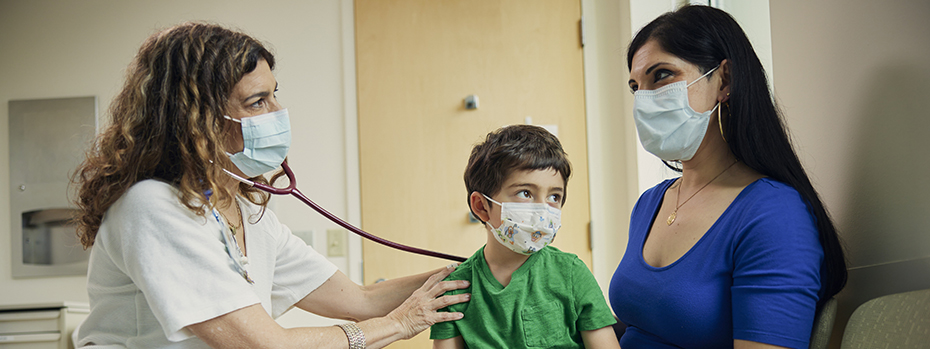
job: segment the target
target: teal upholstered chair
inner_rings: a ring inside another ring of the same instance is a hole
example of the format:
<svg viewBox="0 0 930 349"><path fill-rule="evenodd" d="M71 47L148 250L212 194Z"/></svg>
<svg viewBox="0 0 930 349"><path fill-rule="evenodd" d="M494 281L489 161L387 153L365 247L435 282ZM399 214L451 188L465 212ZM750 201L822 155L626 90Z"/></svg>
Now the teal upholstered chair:
<svg viewBox="0 0 930 349"><path fill-rule="evenodd" d="M817 313L815 317L809 347L811 349L826 349L833 330L836 315L837 303L836 298L831 298L825 303Z"/></svg>
<svg viewBox="0 0 930 349"><path fill-rule="evenodd" d="M928 289L882 296L868 301L857 308L852 315L846 325L841 347L843 349L888 348L930 348L930 289Z"/></svg>

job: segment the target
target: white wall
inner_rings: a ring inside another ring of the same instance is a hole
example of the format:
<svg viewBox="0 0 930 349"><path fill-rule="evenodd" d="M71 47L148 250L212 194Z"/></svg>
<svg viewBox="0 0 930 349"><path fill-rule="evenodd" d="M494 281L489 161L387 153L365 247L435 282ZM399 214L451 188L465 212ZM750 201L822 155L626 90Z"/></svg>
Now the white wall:
<svg viewBox="0 0 930 349"><path fill-rule="evenodd" d="M886 294L930 287L930 231L926 218L930 212L930 164L926 152L930 147L930 111L926 103L930 98L930 19L930 2L923 0L874 0L826 1L779 0L770 2L776 97L783 109L799 155L837 224L846 243L850 270L848 287L838 296L839 308L835 334L831 346L839 346L839 333L854 308L866 300Z"/></svg>
<svg viewBox="0 0 930 349"><path fill-rule="evenodd" d="M344 0L312 1L291 0L271 1L199 1L169 0L145 2L108 0L54 1L2 0L0 6L0 128L0 223L0 274L0 304L46 302L58 300L87 301L85 277L11 279L10 253L10 193L7 101L12 100L97 95L101 119L105 122L105 110L122 85L124 71L143 40L158 29L188 20L207 20L240 29L269 44L277 57L278 66L275 73L280 86L279 99L291 111L294 136L290 160L305 194L335 214L357 223L357 179L346 172L351 170L355 139L353 135L346 136L346 123L355 121L354 48L352 2ZM336 226L288 196L275 200L273 207L279 217L295 231L315 231L317 246L325 243L325 230ZM360 280L357 270L345 257L331 259L354 279ZM311 317L289 315L281 322L288 325L318 321ZM353 253L360 256L358 240L353 238Z"/></svg>
<svg viewBox="0 0 930 349"><path fill-rule="evenodd" d="M630 0L582 0L582 5L585 27L584 65L588 152L593 269L593 273L606 296L610 280L625 251L628 235L629 215L638 195L637 186L636 146L638 142L632 116L632 98L626 83L629 77L625 61L625 51L631 36L629 21L630 15Z"/></svg>

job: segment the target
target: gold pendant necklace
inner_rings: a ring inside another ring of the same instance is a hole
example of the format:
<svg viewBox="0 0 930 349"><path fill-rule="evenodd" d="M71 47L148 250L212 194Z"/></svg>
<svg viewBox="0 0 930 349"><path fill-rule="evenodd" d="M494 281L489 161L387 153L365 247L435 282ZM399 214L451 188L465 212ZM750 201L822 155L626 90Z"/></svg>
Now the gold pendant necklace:
<svg viewBox="0 0 930 349"><path fill-rule="evenodd" d="M237 217L237 223L242 224L242 215L241 210L238 204L238 202L234 201L233 204L235 207L237 211L238 216ZM234 237L237 233L237 226L233 225L231 220L227 220L227 225L228 227L231 231Z"/></svg>
<svg viewBox="0 0 930 349"><path fill-rule="evenodd" d="M669 226L674 223L677 217L677 211L692 198L698 193L719 177L723 174L738 162L738 160L736 160L720 173L704 185L683 202L679 204L678 202L680 199L680 194L682 183L678 183L678 190L676 196L676 206L675 210L671 213L667 219L667 225Z"/></svg>

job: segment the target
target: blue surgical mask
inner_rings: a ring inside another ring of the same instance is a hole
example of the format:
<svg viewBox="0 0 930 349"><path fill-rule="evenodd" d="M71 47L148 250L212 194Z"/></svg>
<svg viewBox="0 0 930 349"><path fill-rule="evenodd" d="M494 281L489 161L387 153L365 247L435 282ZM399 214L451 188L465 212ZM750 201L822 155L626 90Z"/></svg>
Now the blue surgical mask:
<svg viewBox="0 0 930 349"><path fill-rule="evenodd" d="M288 112L286 108L274 112L250 117L246 117L239 120L226 116L225 118L241 124L243 140L243 151L233 154L228 154L232 162L249 178L256 177L273 170L281 165L286 157L291 143L291 133Z"/></svg>
<svg viewBox="0 0 930 349"><path fill-rule="evenodd" d="M703 113L698 113L691 108L688 98L688 88L710 74L718 68L715 67L699 78L688 84L684 81L676 82L654 90L639 90L634 93L634 118L639 137L644 148L651 153L666 161L686 161L691 159L697 151L706 132L709 123L710 117L719 104L710 110Z"/></svg>

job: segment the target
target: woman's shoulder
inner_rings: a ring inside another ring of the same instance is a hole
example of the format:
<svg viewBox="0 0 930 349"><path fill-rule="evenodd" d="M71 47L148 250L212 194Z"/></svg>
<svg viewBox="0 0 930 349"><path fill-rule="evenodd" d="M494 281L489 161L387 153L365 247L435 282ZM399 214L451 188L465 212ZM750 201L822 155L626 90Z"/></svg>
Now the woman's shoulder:
<svg viewBox="0 0 930 349"><path fill-rule="evenodd" d="M802 208L806 211L807 204L795 188L787 184L768 177L763 177L748 185L740 194L738 198L742 205L751 208L764 209L768 210L780 208L784 209L797 208Z"/></svg>
<svg viewBox="0 0 930 349"><path fill-rule="evenodd" d="M758 186L760 190L774 192L792 192L797 193L797 190L791 186L781 181L779 181L770 177L762 177L752 183Z"/></svg>
<svg viewBox="0 0 930 349"><path fill-rule="evenodd" d="M138 182L130 186L110 208L109 212L116 212L128 210L135 211L142 207L151 210L166 206L180 206L179 198L177 189L170 184L162 181L151 179L147 179Z"/></svg>
<svg viewBox="0 0 930 349"><path fill-rule="evenodd" d="M170 184L162 181L148 179L137 182L130 187L105 213L98 232L95 245L100 244L109 245L120 241L137 240L145 240L147 244L153 242L147 239L154 239L158 241L166 241L169 236L179 236L186 232L199 232L207 222L207 216L199 216L180 202L177 189Z"/></svg>
<svg viewBox="0 0 930 349"><path fill-rule="evenodd" d="M804 238L816 237L817 228L809 207L796 189L785 183L769 178L761 178L748 186L743 190L731 206L732 214L738 219L739 225L748 228L743 230L744 234L736 234L743 237L752 236L798 241Z"/></svg>
<svg viewBox="0 0 930 349"><path fill-rule="evenodd" d="M653 196L659 196L664 195L665 191L675 182L681 177L672 178L666 179L652 187L646 190L642 195L642 197Z"/></svg>
<svg viewBox="0 0 930 349"><path fill-rule="evenodd" d="M177 189L170 184L159 180L147 179L134 184L115 202L109 208L104 216L104 226L119 225L126 223L137 225L148 222L156 217L162 217L159 219L191 219L198 215L181 203Z"/></svg>

